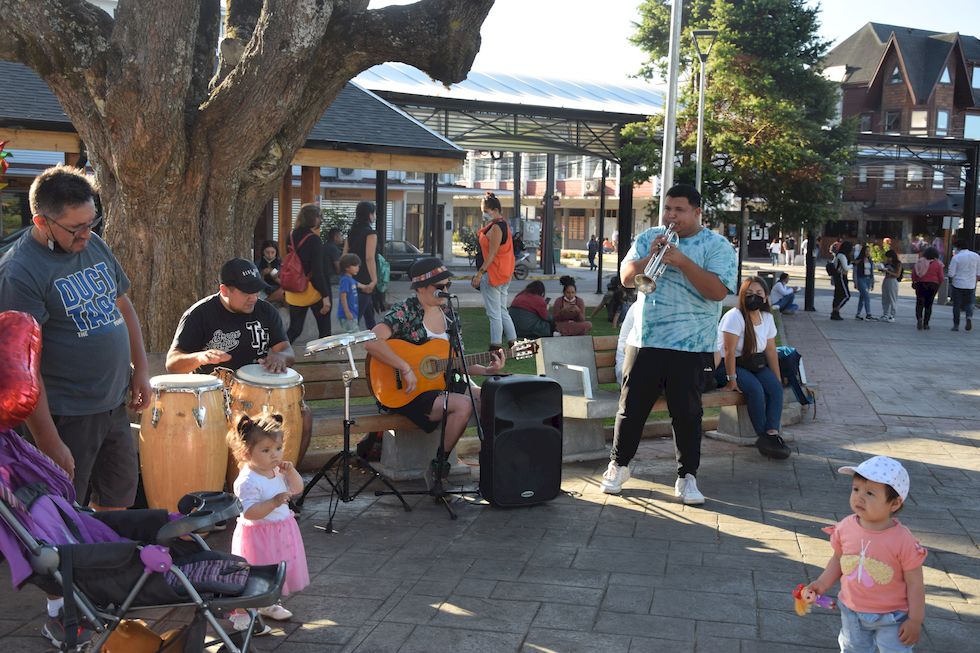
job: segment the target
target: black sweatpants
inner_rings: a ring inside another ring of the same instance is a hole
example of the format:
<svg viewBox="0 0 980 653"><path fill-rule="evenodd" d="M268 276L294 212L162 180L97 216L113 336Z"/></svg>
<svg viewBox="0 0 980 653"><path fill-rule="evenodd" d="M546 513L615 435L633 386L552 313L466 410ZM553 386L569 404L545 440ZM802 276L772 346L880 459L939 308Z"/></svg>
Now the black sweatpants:
<svg viewBox="0 0 980 653"><path fill-rule="evenodd" d="M664 393L672 420L678 476L682 478L688 473L696 476L699 467L703 412L701 401L705 353L653 348L639 348L626 345L623 367L623 382L615 426L611 459L621 466L627 465L636 453L644 426L655 402Z"/></svg>
<svg viewBox="0 0 980 653"><path fill-rule="evenodd" d="M838 312L850 298L851 295L848 286L848 282L846 278L839 274L836 274L833 279L834 290L833 301L833 311Z"/></svg>

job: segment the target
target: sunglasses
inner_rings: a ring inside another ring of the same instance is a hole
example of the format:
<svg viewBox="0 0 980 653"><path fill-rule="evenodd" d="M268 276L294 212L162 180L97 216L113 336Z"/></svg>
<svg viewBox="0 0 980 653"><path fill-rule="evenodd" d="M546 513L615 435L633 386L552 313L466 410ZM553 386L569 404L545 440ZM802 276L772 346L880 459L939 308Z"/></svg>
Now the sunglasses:
<svg viewBox="0 0 980 653"><path fill-rule="evenodd" d="M433 288L437 291L444 291L448 290L451 286L453 282L446 282L448 283L438 285L434 285Z"/></svg>

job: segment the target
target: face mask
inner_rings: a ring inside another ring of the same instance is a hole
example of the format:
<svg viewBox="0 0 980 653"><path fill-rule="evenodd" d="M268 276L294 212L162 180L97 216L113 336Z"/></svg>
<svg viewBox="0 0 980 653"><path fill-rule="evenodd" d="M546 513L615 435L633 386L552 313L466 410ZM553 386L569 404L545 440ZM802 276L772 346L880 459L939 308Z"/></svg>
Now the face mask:
<svg viewBox="0 0 980 653"><path fill-rule="evenodd" d="M483 215L483 219L486 220L490 220L493 218L492 214L488 212L484 212Z"/></svg>
<svg viewBox="0 0 980 653"><path fill-rule="evenodd" d="M747 310L752 311L761 310L765 304L765 300L761 297L757 295L749 295L745 297L745 306Z"/></svg>

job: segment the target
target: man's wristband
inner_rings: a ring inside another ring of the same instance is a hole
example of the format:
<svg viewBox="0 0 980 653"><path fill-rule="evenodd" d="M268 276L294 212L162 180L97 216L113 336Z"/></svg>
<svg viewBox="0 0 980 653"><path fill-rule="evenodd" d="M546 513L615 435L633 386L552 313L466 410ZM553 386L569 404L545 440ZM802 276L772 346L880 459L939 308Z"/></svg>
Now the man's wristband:
<svg viewBox="0 0 980 653"><path fill-rule="evenodd" d="M726 375L726 378L728 382L734 381L737 379L737 375Z"/></svg>

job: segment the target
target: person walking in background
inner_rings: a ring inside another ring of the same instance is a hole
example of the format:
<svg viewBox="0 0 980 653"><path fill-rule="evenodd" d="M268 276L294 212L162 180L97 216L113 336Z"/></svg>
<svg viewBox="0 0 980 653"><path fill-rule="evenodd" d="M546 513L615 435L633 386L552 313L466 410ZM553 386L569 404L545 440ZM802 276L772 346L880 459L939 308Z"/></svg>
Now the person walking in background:
<svg viewBox="0 0 980 653"><path fill-rule="evenodd" d="M831 278L834 289L831 320L842 320L840 310L850 298L850 292L848 288L848 272L851 268L848 256L852 249L851 244L845 241L839 244L836 248L837 252L828 263L827 271Z"/></svg>
<svg viewBox="0 0 980 653"><path fill-rule="evenodd" d="M340 258L343 254L343 247L344 241L342 232L340 228L334 227L328 230L324 243L325 263L328 273L332 277L339 278L342 273L339 263Z"/></svg>
<svg viewBox="0 0 980 653"><path fill-rule="evenodd" d="M795 237L791 235L792 236L787 237L784 243L785 247L785 255L786 265L790 266L795 265L796 245L796 241Z"/></svg>
<svg viewBox="0 0 980 653"><path fill-rule="evenodd" d="M378 236L374 229L375 205L367 201L360 201L355 208L355 218L343 249L343 254L352 253L357 254L362 263L355 279L358 283L358 300L359 314L363 318L366 329L371 329L376 325L374 293L378 280L377 255Z"/></svg>
<svg viewBox="0 0 980 653"><path fill-rule="evenodd" d="M804 238L801 243L800 248L800 253L803 260L803 265L806 265L807 256L809 249L809 238Z"/></svg>
<svg viewBox="0 0 980 653"><path fill-rule="evenodd" d="M778 265L782 246L778 238L773 238L768 246L768 249L772 266L774 267Z"/></svg>
<svg viewBox="0 0 980 653"><path fill-rule="evenodd" d="M765 282L760 277L750 277L743 282L739 290L737 308L725 312L718 326L717 345L715 356L715 377L718 387L744 394L751 422L757 435L756 447L763 456L779 459L789 458L791 451L779 435L783 402L783 392L775 341L777 331L768 301Z"/></svg>
<svg viewBox="0 0 980 653"><path fill-rule="evenodd" d="M885 252L885 261L883 265L883 269L884 277L881 290L882 296L882 320L888 322L895 322L896 308L898 293L898 284L903 275L902 265L895 251L890 249Z"/></svg>
<svg viewBox="0 0 980 653"><path fill-rule="evenodd" d="M700 464L703 408L701 401L705 357L715 350L716 329L721 310L721 301L736 287L737 259L735 252L724 236L703 227L701 223L701 196L694 187L681 184L668 189L663 208L663 225L673 224L679 239L676 245L667 244L664 234L666 226L649 228L635 239L620 268L620 276L624 285L632 286L636 275L641 273L660 250L665 247L663 261L666 265L655 292L644 296L636 305L635 323L628 336L623 365L623 381L609 462L601 483L602 491L609 494L619 493L630 476L629 464L635 455L644 426L653 406L661 395L665 395L672 420L677 468L674 491L684 505L701 505L706 501L695 480Z"/></svg>
<svg viewBox="0 0 980 653"><path fill-rule="evenodd" d="M878 320L871 313L870 291L874 288L874 276L873 271L874 267L870 257L867 245L861 245L853 264L854 282L859 294L856 319L874 321ZM862 306L864 310L864 316L862 316Z"/></svg>
<svg viewBox="0 0 980 653"><path fill-rule="evenodd" d="M290 343L295 342L302 332L308 311L312 311L317 325L318 339L331 335L331 289L328 275L324 267L323 247L319 235L322 214L319 206L309 202L300 208L295 221L294 229L290 235L288 250L297 252L309 282L303 292L285 291L285 300L289 308L289 324L287 336Z"/></svg>
<svg viewBox="0 0 980 653"><path fill-rule="evenodd" d="M526 288L516 295L508 310L515 327L517 338L530 338L551 337L555 330L554 322L549 314L545 294L545 287L542 281L536 280L529 282Z"/></svg>
<svg viewBox="0 0 980 653"><path fill-rule="evenodd" d="M564 336L583 335L588 334L592 328L592 323L585 320L585 305L583 300L578 296L574 278L570 276L563 276L560 280L563 290L562 295L555 300L551 311L556 330Z"/></svg>
<svg viewBox="0 0 980 653"><path fill-rule="evenodd" d="M343 272L339 282L338 298L340 306L339 321L342 330L348 333L355 333L358 329L359 308L358 297L358 285L354 277L358 274L360 267L360 258L355 254L349 253L341 256L339 266Z"/></svg>
<svg viewBox="0 0 980 653"><path fill-rule="evenodd" d="M507 222L502 216L500 200L491 192L487 192L482 201L481 206L486 224L478 231L478 236L480 248L477 254L477 271L471 279L471 285L481 293L489 321L490 335L490 349L501 349L505 338L509 346L517 338L514 324L508 310L508 291L515 265L513 242Z"/></svg>
<svg viewBox="0 0 980 653"><path fill-rule="evenodd" d="M966 240L962 239L956 242L957 251L950 261L949 272L951 291L953 302L953 324L952 331L958 331L961 312L965 312L965 330L972 331L972 319L976 297L977 280L980 279L980 255L970 249Z"/></svg>
<svg viewBox="0 0 980 653"><path fill-rule="evenodd" d="M937 250L932 247L926 247L913 267L912 272L912 285L916 293L916 317L918 330L928 330L931 317L934 299L943 280L944 267Z"/></svg>
<svg viewBox="0 0 980 653"><path fill-rule="evenodd" d="M595 270L597 267L595 260L598 252L599 246L596 235L593 234L590 239L587 246L589 265L590 271Z"/></svg>

